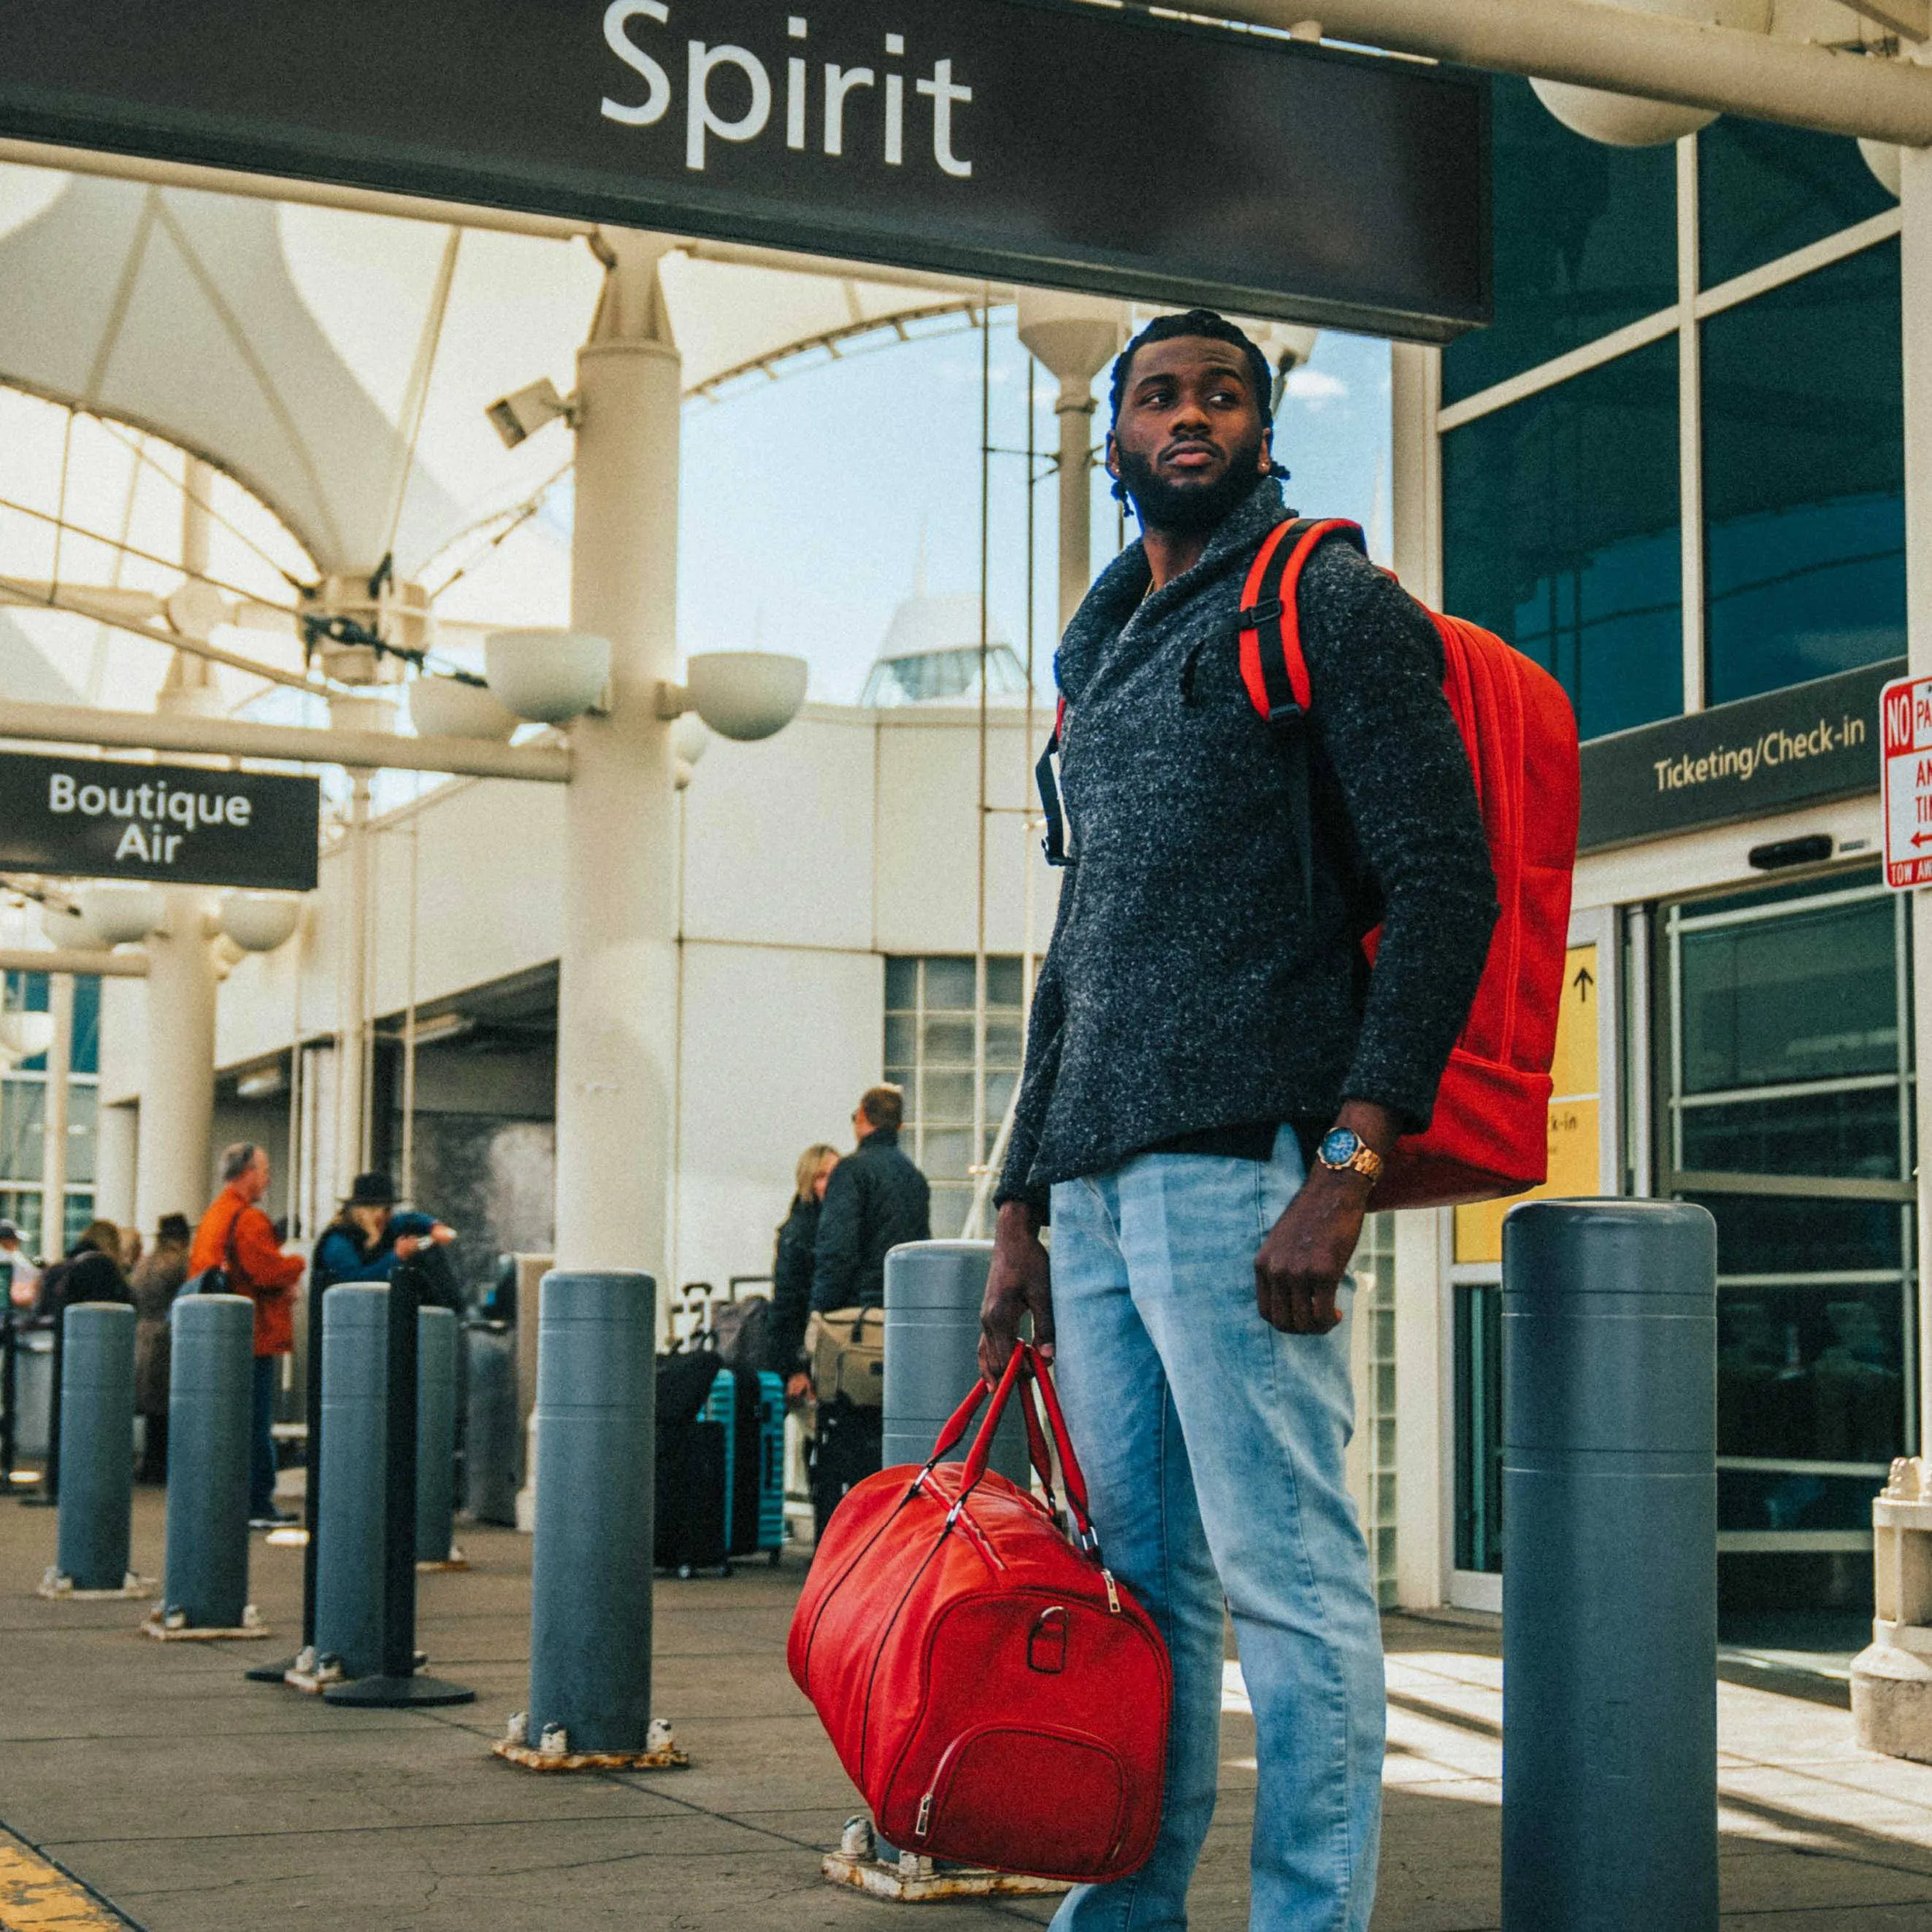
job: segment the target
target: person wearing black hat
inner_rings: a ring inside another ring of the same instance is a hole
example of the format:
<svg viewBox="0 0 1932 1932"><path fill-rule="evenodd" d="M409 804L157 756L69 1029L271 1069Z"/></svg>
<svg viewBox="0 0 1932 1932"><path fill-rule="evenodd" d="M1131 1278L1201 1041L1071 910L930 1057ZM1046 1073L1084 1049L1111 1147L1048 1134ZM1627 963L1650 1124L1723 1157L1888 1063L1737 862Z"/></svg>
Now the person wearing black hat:
<svg viewBox="0 0 1932 1932"><path fill-rule="evenodd" d="M314 1292L347 1282L388 1282L400 1262L424 1252L445 1247L456 1238L454 1230L431 1216L416 1211L395 1211L396 1190L386 1174L369 1172L356 1176L335 1217L321 1237L314 1253ZM424 1299L432 1303L442 1298L425 1288Z"/></svg>

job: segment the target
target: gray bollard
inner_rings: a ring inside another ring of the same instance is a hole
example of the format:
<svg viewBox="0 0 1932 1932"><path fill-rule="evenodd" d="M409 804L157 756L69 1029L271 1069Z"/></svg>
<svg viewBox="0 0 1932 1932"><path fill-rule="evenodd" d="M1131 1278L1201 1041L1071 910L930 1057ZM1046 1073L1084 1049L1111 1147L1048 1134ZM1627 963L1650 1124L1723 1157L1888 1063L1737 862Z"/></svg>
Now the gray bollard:
<svg viewBox="0 0 1932 1932"><path fill-rule="evenodd" d="M536 1412L538 1459L528 1743L537 1747L547 1732L562 1731L571 1753L644 1754L650 1724L656 1284L647 1274L628 1272L550 1273L541 1283Z"/></svg>
<svg viewBox="0 0 1932 1932"><path fill-rule="evenodd" d="M455 1314L446 1308L432 1307L418 1310L417 1467L415 1557L418 1562L446 1563L451 1558L454 1538L455 1424L459 1325Z"/></svg>
<svg viewBox="0 0 1932 1932"><path fill-rule="evenodd" d="M18 1409L14 1448L16 1464L41 1465L50 1450L55 1394L53 1383L54 1334L48 1328L34 1328L16 1332L16 1384L15 1397Z"/></svg>
<svg viewBox="0 0 1932 1932"><path fill-rule="evenodd" d="M177 1298L172 1307L164 1616L179 1612L190 1628L242 1628L248 1604L249 1554L248 1517L254 1304L246 1297L197 1294Z"/></svg>
<svg viewBox="0 0 1932 1932"><path fill-rule="evenodd" d="M1502 1270L1504 1754L1502 1904L1504 1932L1714 1932L1718 1923L1716 1731L1715 1223L1702 1208L1664 1201L1606 1200L1528 1202L1505 1219Z"/></svg>
<svg viewBox="0 0 1932 1932"><path fill-rule="evenodd" d="M388 1288L379 1284L349 1283L327 1289L323 1296L322 1388L323 1481L317 1552L315 1646L317 1658L337 1658L350 1678L375 1676L382 1670L387 1455Z"/></svg>
<svg viewBox="0 0 1932 1932"><path fill-rule="evenodd" d="M991 1241L934 1240L904 1244L890 1250L886 1260L882 1467L925 1462L941 1427L979 1377L980 1313L993 1252ZM995 1439L990 1466L1024 1488L1030 1478L1024 1423L1016 1402L1011 1404ZM949 1460L964 1461L974 1438L970 1431Z"/></svg>
<svg viewBox="0 0 1932 1932"><path fill-rule="evenodd" d="M476 1522L514 1526L518 1474L517 1375L514 1332L499 1324L470 1324L464 1331L467 1370L464 1469L464 1508Z"/></svg>
<svg viewBox="0 0 1932 1932"><path fill-rule="evenodd" d="M68 1306L64 1315L62 1384L60 1392L61 1464L56 1568L77 1591L119 1591L129 1576L131 1524L134 1315L132 1307L116 1303L82 1303Z"/></svg>

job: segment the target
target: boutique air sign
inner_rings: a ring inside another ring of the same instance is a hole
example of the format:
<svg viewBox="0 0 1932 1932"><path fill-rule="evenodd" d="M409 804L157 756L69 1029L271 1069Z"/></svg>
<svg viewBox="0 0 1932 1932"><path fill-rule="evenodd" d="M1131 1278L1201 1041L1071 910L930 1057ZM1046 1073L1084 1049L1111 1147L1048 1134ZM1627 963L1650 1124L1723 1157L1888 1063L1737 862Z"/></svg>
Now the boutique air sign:
<svg viewBox="0 0 1932 1932"><path fill-rule="evenodd" d="M257 0L170 0L116 9L107 32L98 0L41 0L10 10L0 82L0 133L954 272L1443 340L1490 316L1488 91L1478 76L1074 0L316 0L265 10Z"/></svg>
<svg viewBox="0 0 1932 1932"><path fill-rule="evenodd" d="M320 786L314 779L217 770L0 753L0 871L308 891L316 885Z"/></svg>

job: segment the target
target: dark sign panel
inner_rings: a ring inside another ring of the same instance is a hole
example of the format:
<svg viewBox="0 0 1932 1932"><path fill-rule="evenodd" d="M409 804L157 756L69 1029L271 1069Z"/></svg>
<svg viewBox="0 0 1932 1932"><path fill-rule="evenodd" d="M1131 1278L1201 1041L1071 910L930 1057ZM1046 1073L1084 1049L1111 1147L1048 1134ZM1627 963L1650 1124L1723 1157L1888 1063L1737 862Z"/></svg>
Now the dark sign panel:
<svg viewBox="0 0 1932 1932"><path fill-rule="evenodd" d="M306 891L317 884L320 785L313 778L172 766L0 752L0 869L66 875Z"/></svg>
<svg viewBox="0 0 1932 1932"><path fill-rule="evenodd" d="M0 133L904 264L1442 340L1490 316L1487 89L1471 74L1059 0L315 0L268 8L256 0L40 0L9 8L0 77Z"/></svg>
<svg viewBox="0 0 1932 1932"><path fill-rule="evenodd" d="M1880 782L1879 708L1881 688L1904 670L1903 659L1864 668L1586 742L1582 751L1582 802L1580 850L1589 851L1711 825L1756 818L1807 803L1877 791Z"/></svg>

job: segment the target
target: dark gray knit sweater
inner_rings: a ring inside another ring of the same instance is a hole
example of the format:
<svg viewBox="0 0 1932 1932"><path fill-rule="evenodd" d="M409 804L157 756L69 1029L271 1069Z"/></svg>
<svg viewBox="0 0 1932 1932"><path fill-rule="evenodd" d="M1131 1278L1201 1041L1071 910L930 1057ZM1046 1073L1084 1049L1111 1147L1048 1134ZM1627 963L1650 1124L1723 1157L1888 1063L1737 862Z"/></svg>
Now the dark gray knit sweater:
<svg viewBox="0 0 1932 1932"><path fill-rule="evenodd" d="M1442 689L1444 659L1433 625L1402 591L1343 541L1324 543L1305 566L1298 605L1312 694L1312 763L1336 802L1315 815L1312 917L1298 873L1288 764L1278 738L1252 707L1239 676L1235 624L1246 571L1262 539L1286 514L1278 484L1265 480L1215 532L1197 566L1149 596L1150 567L1137 543L1103 572L1066 631L1055 664L1068 710L1060 770L1072 849L1052 940L1036 986L1020 1101L997 1199L1026 1198L1043 1214L1051 1183L1113 1168L1132 1154L1184 1134L1252 1121L1328 1124L1345 1097L1378 1102L1420 1130L1479 980L1496 913L1494 880L1466 755ZM1350 914L1368 892L1379 897L1384 932L1373 973L1364 974Z"/></svg>

